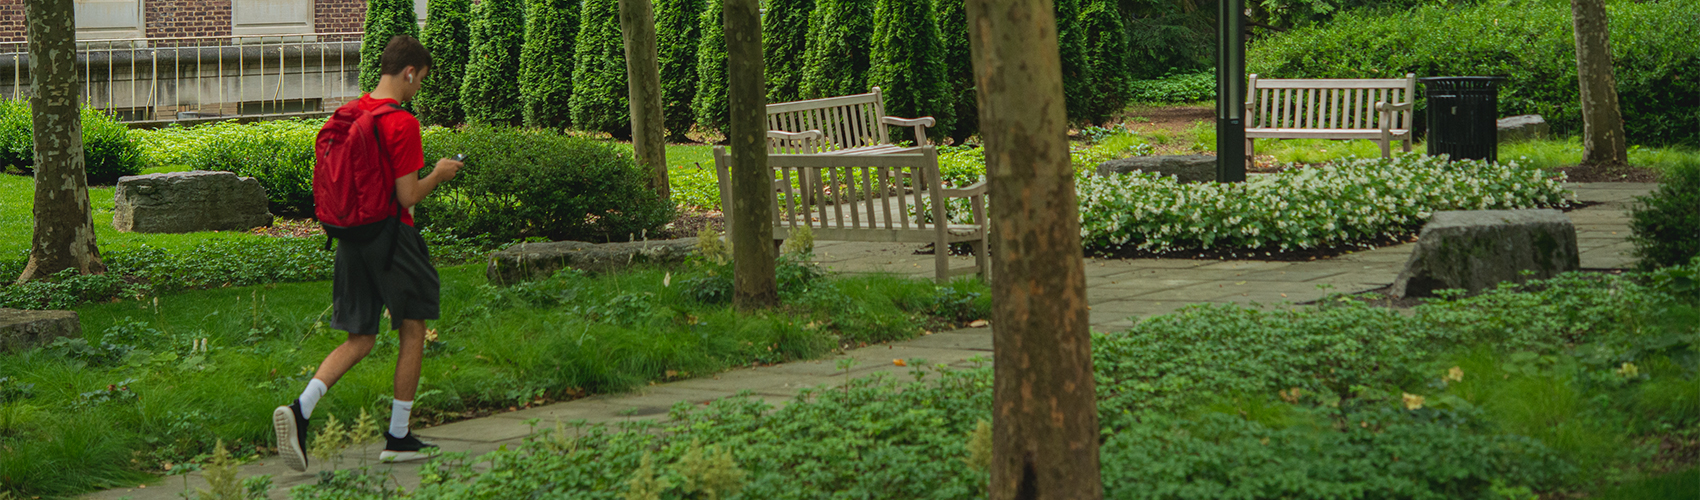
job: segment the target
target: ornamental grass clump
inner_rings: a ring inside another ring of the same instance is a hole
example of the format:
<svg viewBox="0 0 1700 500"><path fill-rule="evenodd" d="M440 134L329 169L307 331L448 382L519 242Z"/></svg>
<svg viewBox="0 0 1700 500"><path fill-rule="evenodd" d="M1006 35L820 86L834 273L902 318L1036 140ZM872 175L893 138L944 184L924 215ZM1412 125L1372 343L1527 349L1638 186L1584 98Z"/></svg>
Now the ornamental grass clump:
<svg viewBox="0 0 1700 500"><path fill-rule="evenodd" d="M1379 238L1404 236L1414 231L1436 211L1568 207L1567 191L1560 186L1563 176L1515 163L1497 164L1475 161L1448 162L1441 158L1410 155L1395 159L1351 159L1315 167L1257 176L1241 184L1204 183L1186 184L1151 172L1108 177L1082 176L1076 180L1080 203L1081 232L1086 248L1101 252L1134 250L1157 253L1217 249L1264 251L1323 248L1362 243Z"/></svg>

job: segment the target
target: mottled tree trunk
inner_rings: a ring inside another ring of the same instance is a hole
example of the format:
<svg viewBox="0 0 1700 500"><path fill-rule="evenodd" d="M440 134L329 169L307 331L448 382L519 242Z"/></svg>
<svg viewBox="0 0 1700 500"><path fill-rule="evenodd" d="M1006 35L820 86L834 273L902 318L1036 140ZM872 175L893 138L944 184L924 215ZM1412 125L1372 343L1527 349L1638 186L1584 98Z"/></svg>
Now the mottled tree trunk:
<svg viewBox="0 0 1700 500"><path fill-rule="evenodd" d="M1602 0L1571 0L1573 15L1581 105L1584 121L1584 152L1582 164L1608 166L1627 164L1627 148L1623 121L1617 95L1609 37L1607 14Z"/></svg>
<svg viewBox="0 0 1700 500"><path fill-rule="evenodd" d="M31 255L19 281L42 279L66 269L75 269L84 274L103 273L106 269L100 258L92 223L83 151L76 58L73 0L28 0L26 9L30 72L34 93L31 99L35 167L34 228Z"/></svg>
<svg viewBox="0 0 1700 500"><path fill-rule="evenodd" d="M766 308L777 304L775 269L776 249L772 238L773 178L767 164L765 113L765 86L761 23L758 0L725 0L723 16L728 58L729 138L732 161L731 169L733 217L732 225L735 277L734 305L741 311Z"/></svg>
<svg viewBox="0 0 1700 500"><path fill-rule="evenodd" d="M665 134L658 60L657 37L651 0L620 0L619 4L621 25L628 72L629 103L633 142L637 162L651 172L650 186L662 200L670 199L670 189L665 149Z"/></svg>
<svg viewBox="0 0 1700 500"><path fill-rule="evenodd" d="M1067 123L1055 16L1051 0L967 0L967 13L989 181L994 343L994 437L990 492L991 499L1101 499L1098 443L1099 434L1077 205L1066 135Z"/></svg>

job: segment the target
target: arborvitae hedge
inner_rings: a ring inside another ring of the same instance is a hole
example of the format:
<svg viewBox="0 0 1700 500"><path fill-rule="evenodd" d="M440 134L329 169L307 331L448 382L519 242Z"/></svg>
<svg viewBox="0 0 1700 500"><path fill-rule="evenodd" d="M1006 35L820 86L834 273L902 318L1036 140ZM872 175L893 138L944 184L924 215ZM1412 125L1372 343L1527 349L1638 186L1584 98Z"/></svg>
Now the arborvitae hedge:
<svg viewBox="0 0 1700 500"><path fill-rule="evenodd" d="M482 0L473 8L474 20L471 31L472 49L466 77L462 90L462 102L468 122L499 124L517 126L523 124L523 109L519 83L520 61L525 26L524 7L520 0Z"/></svg>
<svg viewBox="0 0 1700 500"><path fill-rule="evenodd" d="M978 132L978 111L965 6L965 0L934 0L934 14L941 42L945 74L946 90L953 106L952 114L953 122L949 134L955 144L961 145L971 136Z"/></svg>
<svg viewBox="0 0 1700 500"><path fill-rule="evenodd" d="M522 96L524 123L528 126L555 129L566 128L571 122L571 110L569 100L573 90L574 64L573 49L578 27L580 6L578 0L527 0L525 39L521 52L520 92Z"/></svg>
<svg viewBox="0 0 1700 500"><path fill-rule="evenodd" d="M693 114L692 103L697 90L697 52L701 37L701 16L707 5L706 0L657 0L655 8L659 68L661 84L664 119L669 141L682 142L686 140L686 134L695 122Z"/></svg>
<svg viewBox="0 0 1700 500"><path fill-rule="evenodd" d="M771 103L801 100L801 86L806 58L806 50L810 12L816 8L815 0L768 0L763 19L765 75L768 87L767 100Z"/></svg>
<svg viewBox="0 0 1700 500"><path fill-rule="evenodd" d="M873 33L875 0L821 0L810 17L804 74L801 89L802 97L807 99L866 93L870 88L866 81L870 65L869 52Z"/></svg>
<svg viewBox="0 0 1700 500"><path fill-rule="evenodd" d="M573 121L576 127L583 130L605 132L622 139L631 137L628 99L629 95L627 72L617 0L586 0L583 4L580 35L576 38L573 94L570 99Z"/></svg>
<svg viewBox="0 0 1700 500"><path fill-rule="evenodd" d="M944 59L930 0L878 0L876 22L871 45L869 85L881 87L886 115L911 118L931 115L937 122L928 132L935 138L943 137L950 131L952 106L946 87ZM890 131L896 141L913 135L903 127L893 127Z"/></svg>
<svg viewBox="0 0 1700 500"><path fill-rule="evenodd" d="M406 35L419 38L419 30L412 0L368 0L359 64L360 68L359 82L363 92L369 92L376 87L380 79L381 65L381 55L391 38L398 35Z"/></svg>
<svg viewBox="0 0 1700 500"><path fill-rule="evenodd" d="M1089 66L1089 101L1079 119L1086 123L1099 124L1113 118L1125 106L1129 90L1130 58L1128 31L1115 2L1111 0L1092 0L1081 15L1081 27L1085 38L1086 56Z"/></svg>
<svg viewBox="0 0 1700 500"><path fill-rule="evenodd" d="M1086 47L1084 32L1080 20L1081 0L1055 0L1056 21L1058 26L1059 48L1066 109L1069 122L1079 122L1086 116L1091 102L1091 76Z"/></svg>
<svg viewBox="0 0 1700 500"><path fill-rule="evenodd" d="M470 49L471 0L432 0L428 2L427 23L424 29L422 42L432 55L435 66L430 69L419 93L413 101L421 122L428 125L455 126L464 122L465 116L460 97Z"/></svg>
<svg viewBox="0 0 1700 500"><path fill-rule="evenodd" d="M725 135L729 126L729 115L727 89L728 68L727 49L724 35L723 4L721 0L709 0L707 9L701 14L701 41L697 55L697 88L693 101L694 118L698 125Z"/></svg>

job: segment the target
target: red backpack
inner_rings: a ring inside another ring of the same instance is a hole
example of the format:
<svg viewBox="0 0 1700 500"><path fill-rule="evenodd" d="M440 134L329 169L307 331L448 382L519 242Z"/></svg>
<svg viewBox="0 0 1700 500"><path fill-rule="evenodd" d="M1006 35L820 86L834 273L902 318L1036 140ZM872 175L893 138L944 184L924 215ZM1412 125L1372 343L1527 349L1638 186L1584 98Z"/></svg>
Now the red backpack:
<svg viewBox="0 0 1700 500"><path fill-rule="evenodd" d="M395 180L389 176L389 158L378 131L377 119L383 115L404 110L391 105L368 111L361 108L358 101L352 101L337 109L317 134L315 149L316 160L313 177L313 192L316 216L328 236L326 248L330 248L333 238L361 244L375 239L392 224L398 223L402 208L395 196Z"/></svg>

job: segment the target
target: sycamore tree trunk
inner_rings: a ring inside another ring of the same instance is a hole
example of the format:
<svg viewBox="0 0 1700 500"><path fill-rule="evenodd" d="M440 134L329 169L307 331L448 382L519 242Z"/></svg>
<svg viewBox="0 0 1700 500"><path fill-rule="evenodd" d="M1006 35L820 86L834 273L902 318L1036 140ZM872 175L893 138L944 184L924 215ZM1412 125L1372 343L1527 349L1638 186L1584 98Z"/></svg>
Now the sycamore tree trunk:
<svg viewBox="0 0 1700 500"><path fill-rule="evenodd" d="M670 189L665 149L665 134L659 73L657 37L651 0L620 0L619 5L621 25L628 72L629 103L634 150L638 164L651 172L651 187L662 200L670 199Z"/></svg>
<svg viewBox="0 0 1700 500"><path fill-rule="evenodd" d="M1098 429L1083 262L1074 183L1066 137L1068 129L1056 22L1052 0L967 0L967 17L989 181L994 343L993 455L990 499L1101 499Z"/></svg>
<svg viewBox="0 0 1700 500"><path fill-rule="evenodd" d="M34 92L31 98L35 167L34 226L31 255L19 281L43 279L66 269L75 269L84 274L103 273L106 269L100 258L92 223L83 151L76 58L73 0L28 0L26 10L30 74Z"/></svg>
<svg viewBox="0 0 1700 500"><path fill-rule="evenodd" d="M775 268L776 250L773 244L771 220L773 207L772 175L767 165L764 62L759 0L725 0L723 16L728 57L729 141L732 159L731 174L734 215L732 225L735 287L734 302L737 309L746 311L771 307L777 304Z"/></svg>
<svg viewBox="0 0 1700 500"><path fill-rule="evenodd" d="M1571 0L1576 48L1581 105L1584 122L1583 144L1584 148L1583 165L1615 166L1627 164L1627 148L1623 121L1617 95L1609 38L1607 14L1602 0Z"/></svg>

